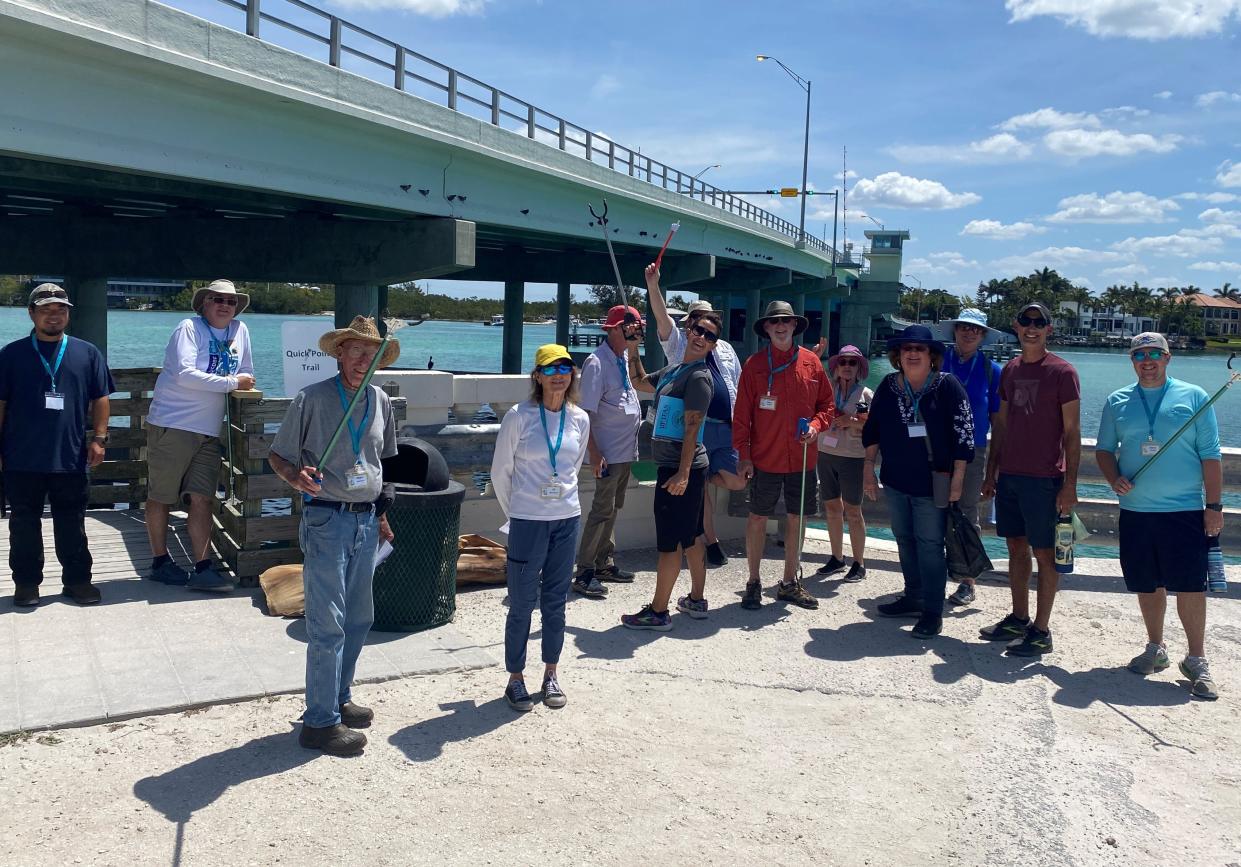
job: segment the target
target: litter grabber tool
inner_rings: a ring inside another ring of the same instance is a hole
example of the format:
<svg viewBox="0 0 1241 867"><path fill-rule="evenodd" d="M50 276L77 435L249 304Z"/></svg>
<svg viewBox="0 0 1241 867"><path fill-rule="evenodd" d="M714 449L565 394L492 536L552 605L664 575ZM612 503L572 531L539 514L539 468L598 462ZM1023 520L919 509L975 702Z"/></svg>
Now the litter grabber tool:
<svg viewBox="0 0 1241 867"><path fill-rule="evenodd" d="M662 261L663 256L673 237L680 227L679 220L671 224L670 230L655 260L655 268L658 270Z"/></svg>
<svg viewBox="0 0 1241 867"><path fill-rule="evenodd" d="M592 204L588 203L588 208L591 215L600 227L610 259L616 282L616 286L621 305L626 308L624 323L627 325L638 321L629 310L629 306L624 288L617 261L607 228L608 220L608 206L606 199L602 199L602 214L597 213Z"/></svg>
<svg viewBox="0 0 1241 867"><path fill-rule="evenodd" d="M798 558L798 569L797 576L800 583L803 579L803 570L802 561L805 533L805 495L807 470L806 468L809 442L804 440L810 429L810 418L798 418L798 438L803 440L803 458L801 468L801 485L799 509Z"/></svg>

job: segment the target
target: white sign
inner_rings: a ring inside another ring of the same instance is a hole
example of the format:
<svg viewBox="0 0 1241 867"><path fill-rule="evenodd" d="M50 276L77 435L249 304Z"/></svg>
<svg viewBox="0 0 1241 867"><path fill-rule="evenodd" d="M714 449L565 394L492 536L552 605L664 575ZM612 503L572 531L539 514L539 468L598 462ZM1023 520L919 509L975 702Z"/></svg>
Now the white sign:
<svg viewBox="0 0 1241 867"><path fill-rule="evenodd" d="M331 317L323 317L322 322L292 321L282 322L282 347L285 396L291 397L307 386L334 376L337 371L336 360L319 349L319 338L335 327Z"/></svg>

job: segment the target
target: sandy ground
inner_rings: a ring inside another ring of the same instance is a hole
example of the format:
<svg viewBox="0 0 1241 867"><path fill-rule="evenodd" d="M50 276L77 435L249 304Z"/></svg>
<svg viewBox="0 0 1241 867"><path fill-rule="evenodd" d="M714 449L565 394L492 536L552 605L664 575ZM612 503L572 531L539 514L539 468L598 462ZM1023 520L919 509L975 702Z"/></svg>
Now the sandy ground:
<svg viewBox="0 0 1241 867"><path fill-rule="evenodd" d="M1007 611L1007 587L984 583L977 606L948 618L944 637L924 643L907 635L912 620L878 620L873 606L900 584L893 553L877 551L866 583L811 582L822 608L810 612L770 602L758 613L738 608L744 568L738 558L709 578L712 617L702 622L675 615L672 633L633 633L617 626L617 616L640 608L651 590L653 552L630 553L626 565L643 569L635 586L616 586L607 601L572 600L561 676L569 707L517 715L503 702L501 668L361 686L355 696L378 712L365 756L338 760L300 749L294 737L301 699L285 697L7 739L0 749L0 810L5 818L0 864L367 864L633 864L813 864L1241 865L1241 599L1236 588L1211 602L1208 650L1223 697L1216 703L1193 702L1175 669L1145 680L1122 669L1144 640L1135 601L1121 591L1114 561L1081 561L1052 620L1057 650L1042 663L1007 658L975 632ZM457 626L501 659L505 591L490 587L460 594ZM1184 655L1184 638L1170 617L1169 649L1175 660ZM537 618L528 677L538 684ZM765 584L775 579L776 563L766 563Z"/></svg>

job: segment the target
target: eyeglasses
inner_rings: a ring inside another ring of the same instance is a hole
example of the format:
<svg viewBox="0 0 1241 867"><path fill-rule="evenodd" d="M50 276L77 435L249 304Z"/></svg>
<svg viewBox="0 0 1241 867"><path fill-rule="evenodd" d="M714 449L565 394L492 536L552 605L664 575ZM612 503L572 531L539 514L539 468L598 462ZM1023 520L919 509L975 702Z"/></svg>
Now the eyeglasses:
<svg viewBox="0 0 1241 867"><path fill-rule="evenodd" d="M352 359L373 358L377 351L377 347L360 346L356 345L344 349L343 354Z"/></svg>
<svg viewBox="0 0 1241 867"><path fill-rule="evenodd" d="M234 297L223 297L217 296L209 299L212 303L221 304L229 306L237 306L238 302L238 299Z"/></svg>
<svg viewBox="0 0 1241 867"><path fill-rule="evenodd" d="M1021 326L1026 327L1032 326L1038 328L1042 328L1047 327L1049 323L1047 319L1041 317L1035 318L1029 317L1024 314L1017 316L1017 321Z"/></svg>
<svg viewBox="0 0 1241 867"><path fill-rule="evenodd" d="M789 316L772 316L767 321L771 324L775 325L786 324L790 324L795 322L795 317Z"/></svg>
<svg viewBox="0 0 1241 867"><path fill-rule="evenodd" d="M837 366L857 366L859 362L857 358L842 358L837 361Z"/></svg>
<svg viewBox="0 0 1241 867"><path fill-rule="evenodd" d="M1154 349L1150 350L1142 350L1134 351L1131 355L1132 360L1136 362L1142 362L1147 360L1158 361L1165 357L1165 351L1160 349Z"/></svg>
<svg viewBox="0 0 1241 867"><path fill-rule="evenodd" d="M574 368L572 364L566 362L546 365L539 369L544 375L549 376L556 375L571 374Z"/></svg>
<svg viewBox="0 0 1241 867"><path fill-rule="evenodd" d="M921 344L905 344L901 346L901 352L919 353L917 354L929 352L929 347Z"/></svg>
<svg viewBox="0 0 1241 867"><path fill-rule="evenodd" d="M700 325L695 324L689 328L689 332L702 338L712 343L717 342L719 338L717 334Z"/></svg>

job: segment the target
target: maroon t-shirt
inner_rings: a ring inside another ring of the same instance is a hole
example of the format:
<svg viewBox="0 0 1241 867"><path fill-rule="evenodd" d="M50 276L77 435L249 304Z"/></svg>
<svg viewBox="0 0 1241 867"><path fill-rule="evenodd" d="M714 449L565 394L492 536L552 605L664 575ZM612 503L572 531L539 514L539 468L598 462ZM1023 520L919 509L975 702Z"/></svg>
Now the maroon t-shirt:
<svg viewBox="0 0 1241 867"><path fill-rule="evenodd" d="M1080 399L1080 385L1076 371L1067 361L1049 352L1040 362L1025 363L1020 356L1010 361L1003 369L1000 382L1000 397L1007 405L1007 421L1005 439L999 465L999 473L1045 478L1053 478L1063 474L1065 466L1062 405Z"/></svg>

